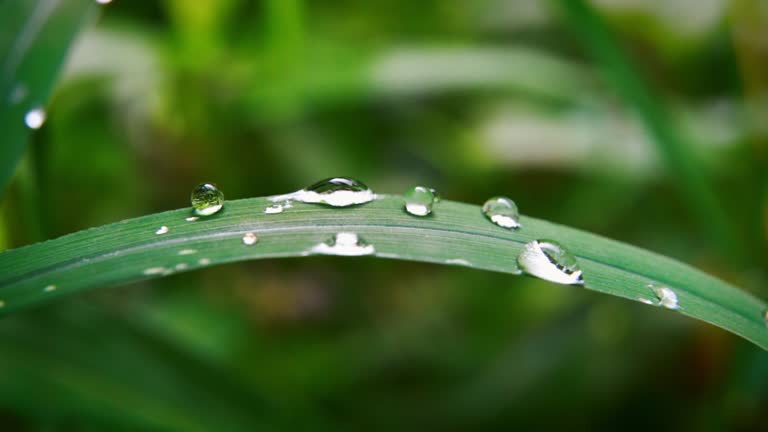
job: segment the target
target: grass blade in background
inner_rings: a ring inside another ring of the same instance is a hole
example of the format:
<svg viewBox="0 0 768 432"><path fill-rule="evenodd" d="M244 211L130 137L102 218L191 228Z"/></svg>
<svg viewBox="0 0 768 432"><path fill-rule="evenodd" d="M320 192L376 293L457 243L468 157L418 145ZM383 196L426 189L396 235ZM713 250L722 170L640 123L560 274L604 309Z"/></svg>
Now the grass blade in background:
<svg viewBox="0 0 768 432"><path fill-rule="evenodd" d="M581 231L526 217L521 219L523 229L508 231L489 222L477 206L447 201L441 202L430 217L420 218L404 213L400 196L388 196L360 207L337 209L299 203L278 215L263 214L270 202L263 197L229 202L224 211L214 216L190 222L185 219L191 215L190 209L169 211L83 231L0 254L0 296L5 314L25 306L47 302L60 295L97 287L114 285L211 265L251 259L306 256L311 248L339 232L353 231L373 245L378 257L470 266L474 268L509 273L516 272L515 260L525 243L537 239L555 239L570 249L578 258L584 273L585 286L590 289L638 301L649 300L655 294L647 287L650 283L671 287L677 294L682 313L719 326L768 349L768 332L763 316L765 303L738 289L679 262L624 244ZM243 243L245 233L255 233L259 240L250 246ZM169 229L155 233L162 225Z"/></svg>
<svg viewBox="0 0 768 432"><path fill-rule="evenodd" d="M698 218L701 231L720 249L723 256L736 261L744 255L735 234L708 183L708 179L685 137L680 132L674 124L671 116L647 86L604 21L593 8L582 0L558 0L564 16L573 29L575 35L601 66L605 77L616 91L638 114L644 123L669 171L679 184L683 198L687 202L693 217Z"/></svg>
<svg viewBox="0 0 768 432"><path fill-rule="evenodd" d="M0 86L0 129L3 133L0 149L0 196L8 184L24 152L29 132L24 119L25 113L38 107L44 107L50 95L69 48L76 35L95 9L95 3L91 0L26 0L22 1L8 1L0 3Z"/></svg>

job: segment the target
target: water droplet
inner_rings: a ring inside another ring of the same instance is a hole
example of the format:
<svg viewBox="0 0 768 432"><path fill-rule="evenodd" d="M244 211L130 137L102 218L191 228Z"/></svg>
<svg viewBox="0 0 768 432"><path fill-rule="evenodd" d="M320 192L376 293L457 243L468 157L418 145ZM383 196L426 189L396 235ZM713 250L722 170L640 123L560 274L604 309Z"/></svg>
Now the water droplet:
<svg viewBox="0 0 768 432"><path fill-rule="evenodd" d="M160 235L165 234L169 232L169 228L166 226L162 226L157 230L155 232L156 235Z"/></svg>
<svg viewBox="0 0 768 432"><path fill-rule="evenodd" d="M433 204L435 203L435 197L432 189L422 186L415 186L406 192L404 197L405 201L405 208L408 213L418 216L428 216L432 211Z"/></svg>
<svg viewBox="0 0 768 432"><path fill-rule="evenodd" d="M185 263L180 263L176 265L175 268L177 271L181 271L187 269L188 267L189 266Z"/></svg>
<svg viewBox="0 0 768 432"><path fill-rule="evenodd" d="M26 125L31 129L39 129L44 123L46 119L46 114L44 110L40 107L36 107L25 114L24 120Z"/></svg>
<svg viewBox="0 0 768 432"><path fill-rule="evenodd" d="M370 255L375 253L374 246L367 243L355 233L349 232L339 232L330 239L313 247L310 251L312 253L343 256L357 256Z"/></svg>
<svg viewBox="0 0 768 432"><path fill-rule="evenodd" d="M342 177L335 177L322 180L306 188L290 194L275 196L270 198L271 202L276 202L294 199L306 203L324 204L336 207L344 207L368 203L376 198L375 193L363 183L354 179Z"/></svg>
<svg viewBox="0 0 768 432"><path fill-rule="evenodd" d="M250 232L243 235L242 240L243 244L248 246L253 245L258 241L257 235L251 232Z"/></svg>
<svg viewBox="0 0 768 432"><path fill-rule="evenodd" d="M212 261L208 258L202 258L198 260L198 264L204 266L209 265L211 262Z"/></svg>
<svg viewBox="0 0 768 432"><path fill-rule="evenodd" d="M193 249L183 249L178 252L178 255L189 255L197 253L197 250Z"/></svg>
<svg viewBox="0 0 768 432"><path fill-rule="evenodd" d="M526 244L517 259L518 264L523 271L533 276L549 281L562 284L583 284L582 272L574 256L563 246L557 242L552 240L535 240Z"/></svg>
<svg viewBox="0 0 768 432"><path fill-rule="evenodd" d="M143 273L145 275L153 275L162 274L168 270L164 267L152 267L144 270Z"/></svg>
<svg viewBox="0 0 768 432"><path fill-rule="evenodd" d="M192 192L190 199L192 205L198 215L207 216L217 213L223 207L224 201L224 194L217 188L215 184L205 183L200 183Z"/></svg>
<svg viewBox="0 0 768 432"><path fill-rule="evenodd" d="M279 204L274 204L265 208L264 213L267 214L275 214L282 213L284 209L283 205Z"/></svg>
<svg viewBox="0 0 768 432"><path fill-rule="evenodd" d="M482 208L482 213L495 224L504 228L511 229L516 229L520 227L519 218L519 212L517 206L511 199L501 196L497 196L489 199L485 202Z"/></svg>
<svg viewBox="0 0 768 432"><path fill-rule="evenodd" d="M56 285L49 285L44 288L44 292L51 292L56 290L57 289Z"/></svg>
<svg viewBox="0 0 768 432"><path fill-rule="evenodd" d="M96 0L97 3L103 5L108 4L112 2L112 0Z"/></svg>
<svg viewBox="0 0 768 432"><path fill-rule="evenodd" d="M671 288L664 286L657 286L650 283L647 287L651 289L654 293L658 301L657 304L663 307L674 310L680 309L677 295Z"/></svg>
<svg viewBox="0 0 768 432"><path fill-rule="evenodd" d="M651 305L655 305L655 302L652 300L642 297L641 297L637 300L645 304Z"/></svg>
<svg viewBox="0 0 768 432"><path fill-rule="evenodd" d="M460 258L455 258L453 259L449 259L445 261L446 264L453 265L458 265L469 266L473 265L467 260Z"/></svg>
<svg viewBox="0 0 768 432"><path fill-rule="evenodd" d="M189 222L193 222L199 220L199 217L195 216L193 216L185 218L185 221Z"/></svg>

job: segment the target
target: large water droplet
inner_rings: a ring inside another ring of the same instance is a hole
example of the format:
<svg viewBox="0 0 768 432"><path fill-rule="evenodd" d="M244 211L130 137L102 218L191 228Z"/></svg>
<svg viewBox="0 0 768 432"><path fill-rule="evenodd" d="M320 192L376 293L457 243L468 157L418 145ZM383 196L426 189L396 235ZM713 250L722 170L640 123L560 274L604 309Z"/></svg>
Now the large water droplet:
<svg viewBox="0 0 768 432"><path fill-rule="evenodd" d="M310 251L312 253L343 256L357 256L370 255L375 253L375 249L373 245L368 244L355 233L349 232L339 232L330 239L313 247Z"/></svg>
<svg viewBox="0 0 768 432"><path fill-rule="evenodd" d="M154 232L157 235L161 235L165 234L169 232L169 228L166 226L162 226Z"/></svg>
<svg viewBox="0 0 768 432"><path fill-rule="evenodd" d="M415 186L407 191L404 196L405 204L405 208L408 213L418 216L428 216L432 211L433 204L435 203L435 196L432 189L424 186Z"/></svg>
<svg viewBox="0 0 768 432"><path fill-rule="evenodd" d="M220 211L224 203L224 194L217 188L215 184L205 183L200 183L193 191L190 198L191 203L197 214L204 216L212 215Z"/></svg>
<svg viewBox="0 0 768 432"><path fill-rule="evenodd" d="M671 288L664 286L659 286L652 284L646 286L651 289L656 297L659 306L674 310L680 309L677 295Z"/></svg>
<svg viewBox="0 0 768 432"><path fill-rule="evenodd" d="M368 203L376 198L375 193L363 183L354 179L342 177L335 177L322 180L306 188L290 194L275 196L270 198L271 202L276 202L294 199L304 203L323 204L335 207L344 207ZM289 208L286 204L284 207Z"/></svg>
<svg viewBox="0 0 768 432"><path fill-rule="evenodd" d="M44 110L40 107L36 107L25 114L24 121L27 126L31 129L39 129L44 123L46 119L46 114Z"/></svg>
<svg viewBox="0 0 768 432"><path fill-rule="evenodd" d="M251 232L244 234L242 238L242 242L243 244L248 246L253 245L257 243L258 239L257 235Z"/></svg>
<svg viewBox="0 0 768 432"><path fill-rule="evenodd" d="M533 276L549 281L562 284L583 284L582 272L575 257L563 246L557 242L552 240L535 240L526 244L517 259L518 264L523 271Z"/></svg>
<svg viewBox="0 0 768 432"><path fill-rule="evenodd" d="M501 196L497 196L489 199L485 202L482 208L484 215L497 225L509 229L516 229L520 227L519 218L519 212L516 204L511 199Z"/></svg>

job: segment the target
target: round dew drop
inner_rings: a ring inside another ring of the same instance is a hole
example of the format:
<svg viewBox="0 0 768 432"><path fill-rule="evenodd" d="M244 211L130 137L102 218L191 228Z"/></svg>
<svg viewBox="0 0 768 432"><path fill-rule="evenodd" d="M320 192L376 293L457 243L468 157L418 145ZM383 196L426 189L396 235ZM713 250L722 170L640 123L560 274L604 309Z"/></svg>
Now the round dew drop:
<svg viewBox="0 0 768 432"><path fill-rule="evenodd" d="M435 195L432 188L421 186L415 186L407 191L404 196L405 204L405 210L410 214L421 217L429 215L435 202Z"/></svg>
<svg viewBox="0 0 768 432"><path fill-rule="evenodd" d="M224 202L224 194L217 188L215 184L207 183L200 183L193 191L190 198L191 204L194 208L197 214L203 216L208 216L216 213L222 209Z"/></svg>
<svg viewBox="0 0 768 432"><path fill-rule="evenodd" d="M656 286L651 284L646 287L651 289L654 293L658 301L658 305L670 309L675 310L680 309L677 294L673 290L668 287L664 286Z"/></svg>
<svg viewBox="0 0 768 432"><path fill-rule="evenodd" d="M25 114L24 121L27 127L31 129L38 129L42 127L45 122L46 118L46 114L44 110L40 107L36 107Z"/></svg>
<svg viewBox="0 0 768 432"><path fill-rule="evenodd" d="M519 212L516 204L510 199L502 196L498 196L489 199L483 204L482 211L485 216L495 224L501 227L509 229L516 229L520 227L519 218Z"/></svg>
<svg viewBox="0 0 768 432"><path fill-rule="evenodd" d="M242 243L247 246L253 245L257 243L258 242L258 238L255 233L250 232L245 234L244 234L242 238Z"/></svg>
<svg viewBox="0 0 768 432"><path fill-rule="evenodd" d="M558 242L551 240L535 240L526 244L517 259L520 268L527 274L549 281L562 284L577 285L583 284L583 277L582 272L574 255Z"/></svg>

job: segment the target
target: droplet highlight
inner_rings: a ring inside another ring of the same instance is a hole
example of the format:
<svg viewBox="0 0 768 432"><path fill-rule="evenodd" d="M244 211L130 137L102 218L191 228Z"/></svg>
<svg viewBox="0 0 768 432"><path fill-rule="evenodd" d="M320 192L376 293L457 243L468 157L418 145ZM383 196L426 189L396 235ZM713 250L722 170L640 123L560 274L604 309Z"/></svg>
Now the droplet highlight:
<svg viewBox="0 0 768 432"><path fill-rule="evenodd" d="M57 288L57 286L55 285L48 285L42 290L45 292L51 292L56 290Z"/></svg>
<svg viewBox="0 0 768 432"><path fill-rule="evenodd" d="M567 250L564 246L557 242L552 240L535 240L526 244L517 259L520 268L527 274L555 283L574 285L579 285L583 284L583 277L582 272L574 255Z"/></svg>
<svg viewBox="0 0 768 432"><path fill-rule="evenodd" d="M224 204L224 193L218 189L215 184L209 183L202 183L195 187L190 196L190 201L195 210L198 215L205 216L213 215L221 210Z"/></svg>
<svg viewBox="0 0 768 432"><path fill-rule="evenodd" d="M185 221L189 222L193 222L199 220L199 217L195 216L193 216L185 218Z"/></svg>
<svg viewBox="0 0 768 432"><path fill-rule="evenodd" d="M430 188L422 186L415 186L407 191L404 196L405 206L405 210L410 214L421 217L429 215L432 211L433 206L435 202L435 195Z"/></svg>
<svg viewBox="0 0 768 432"><path fill-rule="evenodd" d="M288 200L296 200L304 203L321 204L337 207L345 207L363 204L373 201L376 197L372 190L362 182L351 178L343 177L335 177L322 180L306 188L290 194L275 196L270 198L271 202L276 202Z"/></svg>
<svg viewBox="0 0 768 432"><path fill-rule="evenodd" d="M251 232L244 234L242 238L242 242L243 244L248 246L253 245L257 243L258 239L257 235Z"/></svg>
<svg viewBox="0 0 768 432"><path fill-rule="evenodd" d="M265 208L264 211L265 214L277 214L281 213L285 210L284 209L283 205L279 204L274 204Z"/></svg>
<svg viewBox="0 0 768 432"><path fill-rule="evenodd" d="M191 255L197 253L197 250L193 249L183 249L178 252L178 255Z"/></svg>
<svg viewBox="0 0 768 432"><path fill-rule="evenodd" d="M202 266L206 266L210 264L211 264L211 260L208 258L202 258L198 260L198 264Z"/></svg>
<svg viewBox="0 0 768 432"><path fill-rule="evenodd" d="M319 244L310 249L310 253L327 255L348 256L361 256L374 254L375 250L374 246L369 244L355 233L349 232L339 232L327 241Z"/></svg>
<svg viewBox="0 0 768 432"><path fill-rule="evenodd" d="M40 107L36 107L25 114L24 121L27 127L31 129L38 129L44 125L46 118L46 114L44 110Z"/></svg>
<svg viewBox="0 0 768 432"><path fill-rule="evenodd" d="M519 218L519 213L517 205L509 198L501 196L497 196L489 199L485 202L482 208L482 212L490 221L499 226L508 229L516 229L520 227Z"/></svg>
<svg viewBox="0 0 768 432"><path fill-rule="evenodd" d="M164 267L152 267L146 269L141 272L145 275L156 275L165 273L168 270Z"/></svg>
<svg viewBox="0 0 768 432"><path fill-rule="evenodd" d="M165 234L169 232L169 228L166 226L162 226L154 232L157 235L161 235Z"/></svg>

